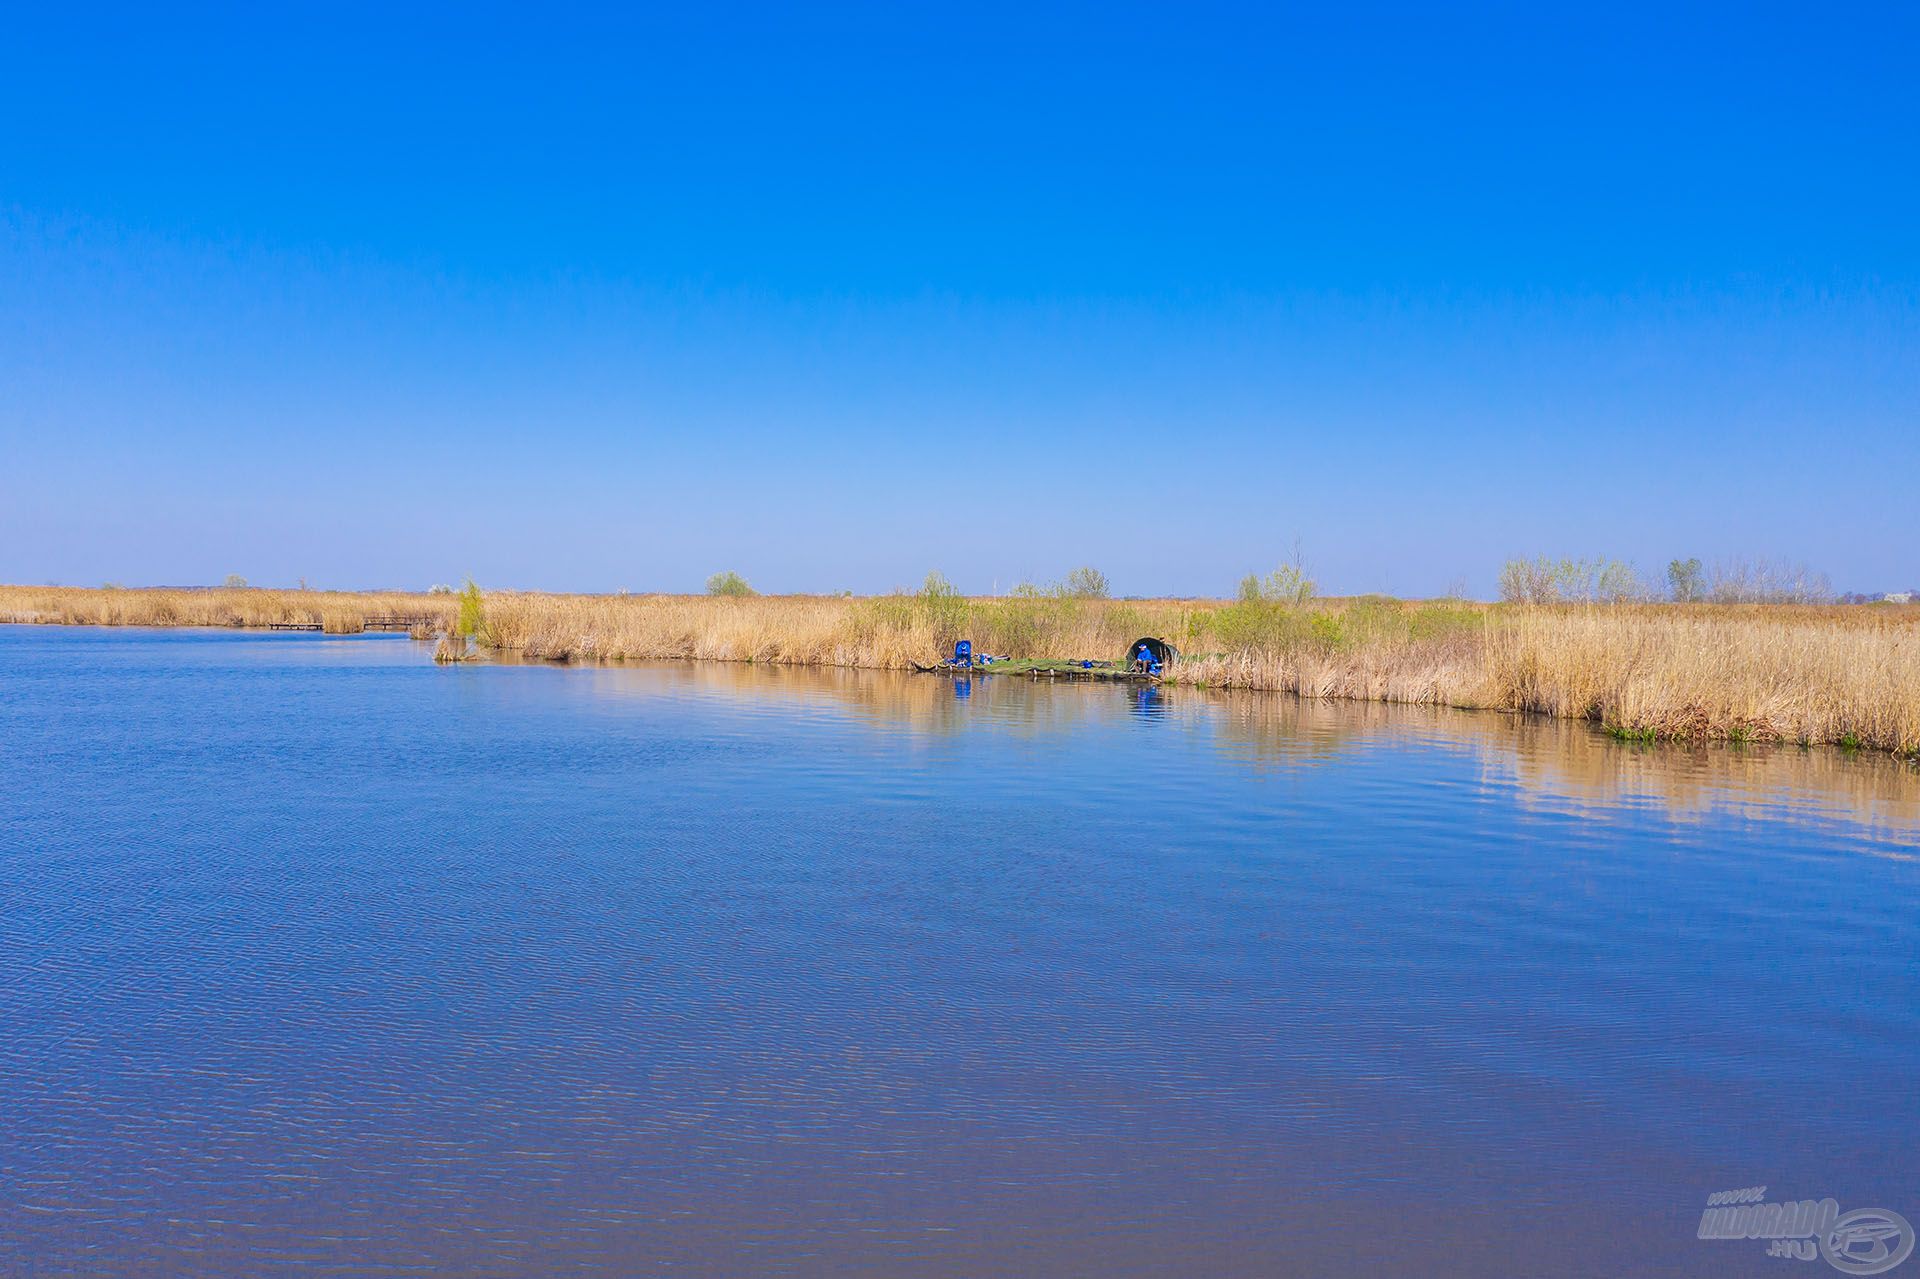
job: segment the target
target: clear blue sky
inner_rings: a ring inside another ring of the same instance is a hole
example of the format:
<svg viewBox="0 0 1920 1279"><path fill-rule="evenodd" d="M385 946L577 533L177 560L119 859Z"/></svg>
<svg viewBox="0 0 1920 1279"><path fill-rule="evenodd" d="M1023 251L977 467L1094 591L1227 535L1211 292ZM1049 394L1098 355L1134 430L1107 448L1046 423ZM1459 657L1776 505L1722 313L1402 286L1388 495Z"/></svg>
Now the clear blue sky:
<svg viewBox="0 0 1920 1279"><path fill-rule="evenodd" d="M0 581L199 583L238 571L258 583L418 586L470 573L489 586L689 590L726 567L771 590L886 589L937 568L973 591L1095 563L1122 593L1220 593L1300 546L1326 591L1490 592L1500 560L1520 552L1620 556L1657 576L1672 555L1790 557L1827 570L1842 590L1920 582L1920 11L1913 6L1514 6L1501 10L978 4L663 8L646 14L559 8L15 8L0 56Z"/></svg>

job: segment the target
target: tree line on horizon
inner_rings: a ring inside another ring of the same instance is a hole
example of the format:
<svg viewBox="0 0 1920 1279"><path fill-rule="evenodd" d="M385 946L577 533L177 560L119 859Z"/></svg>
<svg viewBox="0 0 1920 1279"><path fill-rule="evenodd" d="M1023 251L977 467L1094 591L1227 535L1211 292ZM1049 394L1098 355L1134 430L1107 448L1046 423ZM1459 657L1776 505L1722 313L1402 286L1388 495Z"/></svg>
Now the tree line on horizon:
<svg viewBox="0 0 1920 1279"><path fill-rule="evenodd" d="M1733 560L1708 567L1697 557L1670 560L1663 583L1644 578L1631 564L1611 558L1538 557L1507 560L1500 573L1499 590L1502 602L1533 604L1578 603L1640 603L1797 604L1864 603L1879 600L1882 595L1836 595L1826 575L1802 564L1757 560ZM1239 583L1234 597L1244 603L1303 604L1316 596L1316 585L1298 555L1266 574L1248 574ZM1102 600L1113 598L1108 577L1095 567L1082 565L1050 585L1021 582L1007 593L1014 598ZM758 594L740 574L731 571L713 574L705 583L708 595L743 597ZM898 587L894 593L956 598L960 593L944 575L933 570L917 592ZM1465 596L1457 586L1449 595Z"/></svg>
<svg viewBox="0 0 1920 1279"><path fill-rule="evenodd" d="M1629 563L1607 558L1579 559L1541 556L1530 559L1510 559L1502 568L1499 583L1501 600L1511 603L1635 603L1650 602L1740 604L1830 604L1837 600L1827 576L1802 564L1743 559L1719 563L1707 569L1697 557L1670 560L1663 584L1643 578Z"/></svg>
<svg viewBox="0 0 1920 1279"><path fill-rule="evenodd" d="M1869 603L1884 598L1878 594L1836 595L1826 575L1803 564L1741 559L1707 566L1697 557L1670 560L1662 583L1642 576L1631 564L1614 558L1537 557L1508 559L1499 575L1499 595L1502 602L1530 604L1585 603L1639 603L1794 604ZM1315 597L1316 585L1297 556L1266 574L1249 574L1239 582L1234 598L1246 603L1302 604ZM1080 566L1053 584L1019 583L1007 593L1014 598L1100 600L1113 598L1108 577L1094 566ZM714 574L706 580L706 594L723 597L750 597L759 593L740 573L728 571ZM944 575L934 570L916 592L900 587L894 593L956 598L960 593ZM1449 595L1465 596L1457 586Z"/></svg>
<svg viewBox="0 0 1920 1279"><path fill-rule="evenodd" d="M1663 581L1643 577L1631 563L1614 559L1539 556L1506 560L1499 575L1499 601L1518 604L1675 603L1818 605L1835 604L1920 603L1920 586L1897 591L1835 593L1826 574L1798 563L1738 560L1707 566L1697 557L1670 560ZM1268 573L1247 573L1227 600L1243 603L1302 605L1317 597L1317 586L1297 554ZM1008 599L1096 601L1114 599L1107 575L1088 564L1051 583L1020 582L1005 593ZM705 579L705 594L716 597L749 598L761 593L740 573L724 570ZM961 591L935 569L919 588L895 587L888 595L959 598ZM247 578L230 573L216 590L252 590ZM1468 602L1465 583L1457 581L1443 594L1445 599ZM453 586L435 583L425 593L437 596L456 594ZM125 592L125 584L108 580L98 589ZM295 589L305 593L315 589L304 576ZM1129 595L1118 598L1135 602L1147 597ZM834 594L852 598L850 590Z"/></svg>

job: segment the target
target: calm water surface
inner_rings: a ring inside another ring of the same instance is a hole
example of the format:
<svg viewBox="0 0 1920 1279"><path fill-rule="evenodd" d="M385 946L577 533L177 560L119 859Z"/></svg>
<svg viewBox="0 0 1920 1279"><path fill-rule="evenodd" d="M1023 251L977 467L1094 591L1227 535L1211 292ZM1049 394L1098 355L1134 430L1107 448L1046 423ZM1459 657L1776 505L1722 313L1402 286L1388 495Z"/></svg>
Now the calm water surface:
<svg viewBox="0 0 1920 1279"><path fill-rule="evenodd" d="M1823 751L1629 749L1579 727L1469 715L1080 686L715 667L437 667L404 639L0 627L0 1273L249 1275L297 1269L372 1274L1816 1274L1753 1243L1694 1238L1706 1194L1742 1186L1920 1215L1920 776L1888 761Z"/></svg>

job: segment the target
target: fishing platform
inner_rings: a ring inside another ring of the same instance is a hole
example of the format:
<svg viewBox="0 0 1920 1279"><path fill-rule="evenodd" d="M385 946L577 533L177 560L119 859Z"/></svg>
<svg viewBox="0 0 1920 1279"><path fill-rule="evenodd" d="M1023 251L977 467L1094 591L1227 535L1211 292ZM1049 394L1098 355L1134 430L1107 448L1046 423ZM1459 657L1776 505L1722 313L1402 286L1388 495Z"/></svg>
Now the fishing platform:
<svg viewBox="0 0 1920 1279"><path fill-rule="evenodd" d="M370 615L361 621L362 631L396 631L411 632L417 629L437 628L443 624L442 618L432 614L408 615ZM280 631L320 632L324 630L324 623L317 621L297 622L269 622L265 629Z"/></svg>
<svg viewBox="0 0 1920 1279"><path fill-rule="evenodd" d="M912 663L915 672L964 677L993 674L1037 678L1157 684L1164 678L1167 669L1178 659L1178 651L1158 638L1144 637L1128 647L1127 656L1117 660L1087 659L1016 659L1012 657L974 654L970 640L957 641L953 656L931 665Z"/></svg>

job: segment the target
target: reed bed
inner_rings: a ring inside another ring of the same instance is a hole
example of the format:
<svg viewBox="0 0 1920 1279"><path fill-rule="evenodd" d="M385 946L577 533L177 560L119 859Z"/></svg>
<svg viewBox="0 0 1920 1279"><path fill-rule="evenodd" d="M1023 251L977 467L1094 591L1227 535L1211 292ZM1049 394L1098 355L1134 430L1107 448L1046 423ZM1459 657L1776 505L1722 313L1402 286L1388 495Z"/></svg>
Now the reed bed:
<svg viewBox="0 0 1920 1279"><path fill-rule="evenodd" d="M1483 609L1476 626L1361 630L1358 639L1251 647L1181 663L1180 679L1222 687L1281 690L1312 698L1349 698L1521 711L1597 722L1619 736L1644 740L1704 740L1827 743L1920 755L1920 608L1792 608L1647 605L1566 607L1500 606Z"/></svg>
<svg viewBox="0 0 1920 1279"><path fill-rule="evenodd" d="M0 622L70 625L248 627L319 624L324 632L341 634L362 632L367 618L392 615L431 616L448 624L457 612L457 600L452 596L395 592L350 592L215 588L85 588L0 586Z"/></svg>
<svg viewBox="0 0 1920 1279"><path fill-rule="evenodd" d="M1509 710L1593 721L1626 738L1834 743L1920 756L1920 606L1489 605L1455 601L1409 602L1376 597L1298 602L1193 600L1111 601L1034 596L982 600L933 591L882 597L585 596L487 592L476 636L480 649L558 661L673 659L886 669L931 661L967 637L978 652L1023 657L1119 658L1135 638L1159 635L1183 651L1171 681L1202 687L1289 692L1300 696ZM235 590L100 590L0 587L0 621L119 625L261 626L277 622L319 622L329 631L351 633L377 614L429 614L453 630L459 601L446 595Z"/></svg>
<svg viewBox="0 0 1920 1279"><path fill-rule="evenodd" d="M663 658L895 669L930 662L950 652L955 639L972 639L976 653L1118 658L1129 642L1146 634L1183 633L1189 613L1209 606L1172 600L1137 604L1057 600L979 600L955 596L813 597L559 596L495 592L488 596L481 640L488 646L554 660L613 660Z"/></svg>
<svg viewBox="0 0 1920 1279"><path fill-rule="evenodd" d="M1920 754L1920 610L1838 609L1771 610L1749 607L1708 611L1684 608L1513 613L1490 630L1486 664L1493 706L1597 721L1622 735L1650 739L1712 739L1834 743Z"/></svg>

